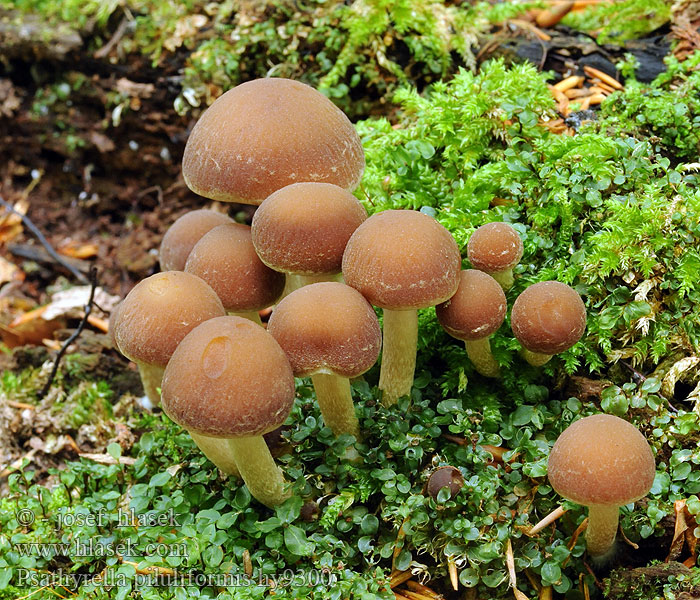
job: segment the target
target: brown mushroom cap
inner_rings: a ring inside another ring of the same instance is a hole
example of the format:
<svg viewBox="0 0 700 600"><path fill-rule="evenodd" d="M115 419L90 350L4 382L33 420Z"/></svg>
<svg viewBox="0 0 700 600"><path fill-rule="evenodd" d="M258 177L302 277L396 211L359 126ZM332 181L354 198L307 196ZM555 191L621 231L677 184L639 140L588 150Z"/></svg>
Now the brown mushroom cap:
<svg viewBox="0 0 700 600"><path fill-rule="evenodd" d="M333 184L306 182L289 185L271 194L256 210L252 223L253 244L262 261L271 268L281 272L304 275L336 274L341 271L343 253L349 238L367 217L366 210L351 193Z"/></svg>
<svg viewBox="0 0 700 600"><path fill-rule="evenodd" d="M218 297L208 284L192 274L179 271L169 271L152 275L137 284L120 304L115 319L113 336L118 348L123 355L132 360L154 365L165 366L179 343L194 327L209 319L225 315L225 311Z"/></svg>
<svg viewBox="0 0 700 600"><path fill-rule="evenodd" d="M227 215L210 210L203 209L192 211L183 215L174 222L165 234L162 240L159 252L161 271L180 271L184 270L187 258L194 245L200 240L203 235L215 227L224 224L233 222Z"/></svg>
<svg viewBox="0 0 700 600"><path fill-rule="evenodd" d="M162 387L162 406L168 416L186 429L206 436L227 438L262 435L282 425L291 411L295 390L294 378L286 355L274 338L260 326L244 318L233 316L226 316L206 321L191 331L182 341L173 354L165 370Z"/></svg>
<svg viewBox="0 0 700 600"><path fill-rule="evenodd" d="M460 470L455 467L449 465L440 467L431 473L426 484L426 492L435 500L437 500L438 494L441 489L445 487L449 487L450 498L454 498L464 486L464 478Z"/></svg>
<svg viewBox="0 0 700 600"><path fill-rule="evenodd" d="M282 293L285 283L285 276L269 268L262 262L256 253L252 241L250 227L235 222L215 227L201 238L195 245L190 253L185 266L185 271L196 275L208 283L221 299L225 309L233 312L258 311L273 304Z"/></svg>
<svg viewBox="0 0 700 600"><path fill-rule="evenodd" d="M461 271L459 287L456 292L449 300L436 306L436 313L438 320L444 329L455 338L462 340L474 340L486 338L496 332L502 324L506 314L507 304L505 295L499 283L489 275L479 270L471 269Z"/></svg>
<svg viewBox="0 0 700 600"><path fill-rule="evenodd" d="M650 447L644 436L630 423L616 416L605 414L599 414L580 419L568 427L557 440L550 454L548 465L548 476L551 486L563 497L583 505L598 505L621 506L637 500L647 494L652 485L655 475L655 460Z"/></svg>
<svg viewBox="0 0 700 600"><path fill-rule="evenodd" d="M468 259L474 268L487 273L499 272L514 267L521 259L523 252L523 242L513 227L504 222L492 222L481 226L474 231L470 237L467 246Z"/></svg>
<svg viewBox="0 0 700 600"><path fill-rule="evenodd" d="M217 200L258 205L273 192L289 184L304 181L327 182L351 190L359 184L365 164L362 146L358 135L346 115L321 93L307 85L289 79L265 78L243 83L223 94L201 116L188 139L183 158L183 176L189 188L197 194Z"/></svg>
<svg viewBox="0 0 700 600"><path fill-rule="evenodd" d="M331 372L347 378L355 377L365 372L376 363L381 345L381 331L377 317L371 306L360 293L345 284L334 282L325 282L308 285L296 290L282 300L274 310L268 324L268 331L276 339L287 355L296 376L304 377L320 372Z"/></svg>
<svg viewBox="0 0 700 600"><path fill-rule="evenodd" d="M431 217L423 213L409 210L387 210L373 215L360 225L348 242L343 258L342 269L346 283L359 291L374 305L383 308L401 310L424 308L445 301L454 294L458 286L461 258L456 242L448 230Z"/></svg>
<svg viewBox="0 0 700 600"><path fill-rule="evenodd" d="M560 353L574 345L584 334L586 323L586 310L582 299L574 289L558 281L547 281L537 283L525 289L514 302L511 315L511 325L514 335L528 351L549 355Z"/></svg>

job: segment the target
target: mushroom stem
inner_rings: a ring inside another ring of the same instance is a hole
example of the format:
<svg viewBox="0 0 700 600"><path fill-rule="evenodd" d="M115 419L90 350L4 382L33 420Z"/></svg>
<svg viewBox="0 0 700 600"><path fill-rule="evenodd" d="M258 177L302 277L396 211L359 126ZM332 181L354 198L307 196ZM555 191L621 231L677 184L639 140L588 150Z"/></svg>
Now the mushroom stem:
<svg viewBox="0 0 700 600"><path fill-rule="evenodd" d="M383 346L379 386L383 393L382 400L383 404L388 407L394 405L400 397L410 394L413 382L416 363L418 328L417 310L394 310L386 308L383 311Z"/></svg>
<svg viewBox="0 0 700 600"><path fill-rule="evenodd" d="M501 286L504 291L508 291L514 284L514 280L512 268L501 271L493 272L489 273Z"/></svg>
<svg viewBox="0 0 700 600"><path fill-rule="evenodd" d="M142 362L138 361L137 363L144 391L149 400L154 407L160 405L160 394L159 389L161 385L165 368L157 365Z"/></svg>
<svg viewBox="0 0 700 600"><path fill-rule="evenodd" d="M552 355L545 354L531 351L524 348L521 351L521 356L531 365L535 367L540 367L547 363L552 357Z"/></svg>
<svg viewBox="0 0 700 600"><path fill-rule="evenodd" d="M499 365L494 358L491 352L489 336L481 339L471 340L465 340L465 346L468 357L473 364L477 372L486 377L499 377Z"/></svg>
<svg viewBox="0 0 700 600"><path fill-rule="evenodd" d="M238 466L241 476L253 497L263 504L271 508L283 503L290 495L285 489L286 483L282 472L273 459L262 435L227 439L233 459Z"/></svg>
<svg viewBox="0 0 700 600"><path fill-rule="evenodd" d="M236 316L240 317L245 318L259 325L263 325L258 311L237 311L235 312L228 312L228 316Z"/></svg>
<svg viewBox="0 0 700 600"><path fill-rule="evenodd" d="M352 399L349 379L332 373L316 373L311 376L320 409L326 424L333 432L337 436L348 433L359 440L359 423L355 413L355 407Z"/></svg>
<svg viewBox="0 0 700 600"><path fill-rule="evenodd" d="M225 474L240 477L240 474L237 466L231 455L229 445L226 439L211 437L189 431L191 437L203 454L217 467Z"/></svg>
<svg viewBox="0 0 700 600"><path fill-rule="evenodd" d="M599 556L605 554L614 544L617 533L619 518L619 507L607 505L589 505L588 523L585 535L588 553L592 556Z"/></svg>
<svg viewBox="0 0 700 600"><path fill-rule="evenodd" d="M334 273L330 274L304 275L290 273L286 273L286 282L282 297L283 298L299 288L315 283L328 282L336 282L340 281L340 274Z"/></svg>

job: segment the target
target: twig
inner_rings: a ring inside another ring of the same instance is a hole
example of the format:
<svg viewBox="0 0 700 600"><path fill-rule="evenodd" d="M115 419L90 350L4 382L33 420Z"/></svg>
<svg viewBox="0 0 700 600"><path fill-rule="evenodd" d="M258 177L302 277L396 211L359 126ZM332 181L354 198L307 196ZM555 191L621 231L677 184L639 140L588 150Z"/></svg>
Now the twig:
<svg viewBox="0 0 700 600"><path fill-rule="evenodd" d="M54 260L68 270L76 279L85 284L89 283L88 278L80 271L64 260L54 249L35 224L25 215L14 209L15 208L0 196L0 204L7 210L19 216L24 224L33 234L39 241Z"/></svg>
<svg viewBox="0 0 700 600"><path fill-rule="evenodd" d="M526 532L527 535L531 536L537 533L562 516L566 511L561 505L551 512L546 516L539 522Z"/></svg>
<svg viewBox="0 0 700 600"><path fill-rule="evenodd" d="M87 323L92 310L94 297L97 284L97 268L93 266L90 272L90 283L91 287L88 302L85 306L85 315L74 332L64 343L62 347L59 351L55 359L52 370L46 383L38 395L39 399L43 398L49 390L55 377L61 360L70 345L79 337Z"/></svg>

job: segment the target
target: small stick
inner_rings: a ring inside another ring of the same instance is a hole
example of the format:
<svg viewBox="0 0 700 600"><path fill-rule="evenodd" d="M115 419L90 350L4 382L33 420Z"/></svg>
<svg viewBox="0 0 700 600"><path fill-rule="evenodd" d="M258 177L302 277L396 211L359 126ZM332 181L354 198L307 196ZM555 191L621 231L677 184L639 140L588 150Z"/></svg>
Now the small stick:
<svg viewBox="0 0 700 600"><path fill-rule="evenodd" d="M29 404L20 402L12 401L7 401L7 405L13 408L34 410L37 408L33 405Z"/></svg>
<svg viewBox="0 0 700 600"><path fill-rule="evenodd" d="M625 88L623 86L619 81L607 74L595 68L588 65L584 65L583 69L585 74L592 78L598 78L604 83L612 87L617 90L621 90Z"/></svg>
<svg viewBox="0 0 700 600"><path fill-rule="evenodd" d="M86 324L92 310L94 297L97 284L97 267L92 267L90 273L90 283L91 287L88 302L85 307L85 315L74 332L64 343L61 349L58 353L55 359L52 370L46 383L38 395L39 400L43 398L49 390L55 377L61 360L68 348L81 334Z"/></svg>
<svg viewBox="0 0 700 600"><path fill-rule="evenodd" d="M574 99L584 97L591 94L591 89L587 88L573 88L564 91L564 95L570 99Z"/></svg>
<svg viewBox="0 0 700 600"><path fill-rule="evenodd" d="M552 587L550 586L543 586L540 591L540 592L538 600L552 600L553 595L552 594Z"/></svg>
<svg viewBox="0 0 700 600"><path fill-rule="evenodd" d="M420 593L425 596L429 596L435 600L442 600L443 596L435 592L431 589L426 586L415 581L410 580L406 582L406 586L412 591Z"/></svg>
<svg viewBox="0 0 700 600"><path fill-rule="evenodd" d="M409 600L434 600L434 596L427 596L423 594L409 590L401 590L401 594L405 595Z"/></svg>
<svg viewBox="0 0 700 600"><path fill-rule="evenodd" d="M534 535L565 514L566 510L561 505L551 512L535 525L526 533L529 535Z"/></svg>
<svg viewBox="0 0 700 600"><path fill-rule="evenodd" d="M584 77L575 75L572 75L560 81L552 86L555 89L562 92L566 92L568 90L579 87L584 81Z"/></svg>
<svg viewBox="0 0 700 600"><path fill-rule="evenodd" d="M452 556L447 556L448 569L450 578L451 584L454 590L457 591L459 586L459 580L457 568L456 564Z"/></svg>
<svg viewBox="0 0 700 600"><path fill-rule="evenodd" d="M391 577L390 582L390 587L392 588L397 587L405 582L409 580L413 577L413 573L409 570L405 571L398 571L394 573Z"/></svg>

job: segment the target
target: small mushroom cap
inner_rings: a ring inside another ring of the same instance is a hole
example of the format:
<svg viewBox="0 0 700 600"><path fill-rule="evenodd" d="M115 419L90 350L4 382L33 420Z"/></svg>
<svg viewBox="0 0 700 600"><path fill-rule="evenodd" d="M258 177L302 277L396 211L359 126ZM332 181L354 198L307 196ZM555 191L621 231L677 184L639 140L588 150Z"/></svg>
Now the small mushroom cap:
<svg viewBox="0 0 700 600"><path fill-rule="evenodd" d="M449 300L436 306L436 313L438 320L444 329L455 338L466 341L487 338L498 330L505 318L507 307L506 297L499 283L489 275L479 270L471 269L461 271L459 287L456 292Z"/></svg>
<svg viewBox="0 0 700 600"><path fill-rule="evenodd" d="M120 352L131 360L164 367L179 343L194 327L209 319L225 315L225 311L219 298L209 285L195 275L179 271L168 271L153 275L141 281L134 287L120 304L115 318L113 337Z"/></svg>
<svg viewBox="0 0 700 600"><path fill-rule="evenodd" d="M234 223L216 226L199 240L190 253L185 266L185 271L196 275L208 283L220 298L226 310L236 312L260 310L273 304L281 296L285 283L284 275L269 268L259 259L252 242L250 226Z"/></svg>
<svg viewBox="0 0 700 600"><path fill-rule="evenodd" d="M420 212L408 210L387 210L373 215L360 225L348 242L343 259L342 269L346 283L359 291L369 302L378 307L399 310L408 310L428 307L445 301L454 294L458 286L461 258L456 242L450 233L432 217Z"/></svg>
<svg viewBox="0 0 700 600"><path fill-rule="evenodd" d="M511 315L511 325L514 335L527 350L548 355L560 353L574 345L584 334L586 323L586 310L582 299L574 289L558 281L547 281L534 284L524 290L514 302Z"/></svg>
<svg viewBox="0 0 700 600"><path fill-rule="evenodd" d="M204 112L190 134L183 156L183 176L188 187L197 194L217 200L258 205L273 192L289 184L305 181L332 183L351 191L359 184L365 164L361 140L347 116L322 94L309 86L293 80L280 78L264 78L243 83L223 94Z"/></svg>
<svg viewBox="0 0 700 600"><path fill-rule="evenodd" d="M452 466L442 466L432 472L427 481L426 486L427 493L436 501L439 492L443 487L448 487L450 492L450 498L454 498L464 486L464 478L460 470Z"/></svg>
<svg viewBox="0 0 700 600"><path fill-rule="evenodd" d="M523 242L513 227L504 222L492 222L481 226L472 233L467 245L468 258L474 268L489 273L500 272L511 268L518 264L523 254Z"/></svg>
<svg viewBox="0 0 700 600"><path fill-rule="evenodd" d="M184 270L187 258L194 245L200 240L202 236L215 227L224 224L232 222L228 215L205 209L191 211L183 215L174 222L165 234L162 240L159 252L161 271L180 271Z"/></svg>
<svg viewBox="0 0 700 600"><path fill-rule="evenodd" d="M295 391L294 378L287 357L275 339L259 325L241 317L227 316L209 320L192 330L183 340L174 353L165 370L162 387L162 407L168 416L187 430L207 436L227 438L262 435L282 425L291 412Z"/></svg>
<svg viewBox="0 0 700 600"><path fill-rule="evenodd" d="M653 483L655 475L655 461L651 448L642 433L630 423L616 416L605 414L599 414L580 419L568 427L557 440L549 456L548 469L549 482L555 491L565 498L582 505L596 505L621 506L637 500L647 494Z"/></svg>
<svg viewBox="0 0 700 600"><path fill-rule="evenodd" d="M351 235L367 217L366 210L351 193L333 184L307 182L289 185L271 194L256 210L252 223L253 243L258 254L264 263L277 271L302 275L336 274L341 271L343 253Z"/></svg>
<svg viewBox="0 0 700 600"><path fill-rule="evenodd" d="M268 324L268 331L279 343L287 355L296 376L302 377L321 372L330 372L349 378L358 376L372 367L377 360L381 345L381 330L375 311L360 293L345 284L334 282L326 282L308 285L296 290L284 298L274 310Z"/></svg>

